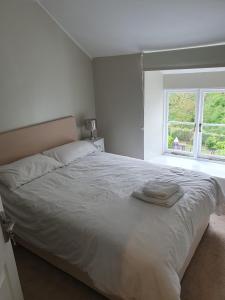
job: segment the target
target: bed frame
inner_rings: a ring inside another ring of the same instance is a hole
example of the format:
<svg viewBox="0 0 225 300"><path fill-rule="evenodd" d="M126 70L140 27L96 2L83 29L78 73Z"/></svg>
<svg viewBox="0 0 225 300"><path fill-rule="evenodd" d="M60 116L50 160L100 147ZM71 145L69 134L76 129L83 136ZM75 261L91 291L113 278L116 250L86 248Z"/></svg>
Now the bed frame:
<svg viewBox="0 0 225 300"><path fill-rule="evenodd" d="M63 118L58 119L17 129L1 133L0 134L0 165L9 163L27 156L36 154L48 149L67 143L74 141L78 139L78 135L76 126L75 117L71 116L68 116Z"/></svg>
<svg viewBox="0 0 225 300"><path fill-rule="evenodd" d="M72 115L67 117L42 123L6 132L0 134L0 165L6 164L19 159L41 152L50 148L54 147L77 140L78 136L75 119ZM115 300L122 300L112 295L106 295L97 289L94 285L88 274L80 270L79 267L70 264L66 261L42 249L37 248L18 237L17 238L18 242L24 247L70 275L96 290L110 299ZM202 222L192 243L192 246L181 269L178 273L180 280L181 280L202 237L209 223L209 217L202 221Z"/></svg>

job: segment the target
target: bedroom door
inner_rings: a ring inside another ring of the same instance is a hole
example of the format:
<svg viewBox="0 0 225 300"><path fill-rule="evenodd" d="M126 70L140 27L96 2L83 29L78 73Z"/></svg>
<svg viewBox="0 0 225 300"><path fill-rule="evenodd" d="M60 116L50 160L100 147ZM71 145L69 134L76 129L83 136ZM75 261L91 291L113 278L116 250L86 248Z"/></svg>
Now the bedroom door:
<svg viewBox="0 0 225 300"><path fill-rule="evenodd" d="M23 297L19 279L15 261L11 243L10 240L6 243L5 241L3 233L1 226L0 227L0 299L3 300L23 300ZM1 199L0 197L0 213L3 213L3 209Z"/></svg>

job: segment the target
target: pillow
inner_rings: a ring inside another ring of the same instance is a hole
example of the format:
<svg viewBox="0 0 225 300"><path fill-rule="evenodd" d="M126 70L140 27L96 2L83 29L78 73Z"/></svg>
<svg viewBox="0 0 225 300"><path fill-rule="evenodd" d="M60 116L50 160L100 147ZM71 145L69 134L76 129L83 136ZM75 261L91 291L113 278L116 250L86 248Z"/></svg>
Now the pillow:
<svg viewBox="0 0 225 300"><path fill-rule="evenodd" d="M86 156L87 155L97 151L96 147L94 145L87 141L78 141L66 144L65 144L55 148L53 148L44 152L43 153L43 154L53 158L66 165L75 160Z"/></svg>
<svg viewBox="0 0 225 300"><path fill-rule="evenodd" d="M35 154L37 155L30 156L2 166L0 166L0 182L7 186L10 190L14 190L22 185L35 179L57 168L62 167L62 164L52 158L45 156L41 154Z"/></svg>

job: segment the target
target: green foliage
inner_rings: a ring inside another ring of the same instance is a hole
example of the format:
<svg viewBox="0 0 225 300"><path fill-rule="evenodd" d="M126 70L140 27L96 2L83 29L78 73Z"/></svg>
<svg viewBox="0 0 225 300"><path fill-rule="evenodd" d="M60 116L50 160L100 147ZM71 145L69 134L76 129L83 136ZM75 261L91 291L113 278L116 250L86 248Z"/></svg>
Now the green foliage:
<svg viewBox="0 0 225 300"><path fill-rule="evenodd" d="M177 121L194 122L195 118L195 106L196 98L194 93L171 93L169 97L169 121Z"/></svg>
<svg viewBox="0 0 225 300"><path fill-rule="evenodd" d="M203 119L202 146L202 152L208 154L212 153L216 155L221 155L225 156L225 126L210 126L210 124L225 124L225 92L209 92L204 95ZM171 149L173 146L173 142L176 137L179 139L180 144L184 144L191 149L193 144L195 115L196 98L195 94L190 92L185 92L181 93L172 92L169 96L169 112L168 121L190 122L194 125L177 124L170 122L169 127L169 132L168 145ZM208 125L204 125L206 122Z"/></svg>
<svg viewBox="0 0 225 300"><path fill-rule="evenodd" d="M168 148L172 148L173 147L173 143L174 139L170 134L168 137Z"/></svg>
<svg viewBox="0 0 225 300"><path fill-rule="evenodd" d="M175 93L177 92L172 92L169 96L169 121L195 122L195 116L196 94L189 92L185 92L181 93L181 92ZM204 118L203 123L210 123L225 124L225 92L209 92L205 94L204 101Z"/></svg>
<svg viewBox="0 0 225 300"><path fill-rule="evenodd" d="M225 93L219 92L221 93L212 92L206 94L204 100L205 98L204 105L204 123L210 123L225 124Z"/></svg>
<svg viewBox="0 0 225 300"><path fill-rule="evenodd" d="M225 150L225 141L223 142L220 141L216 143L216 148L220 150Z"/></svg>
<svg viewBox="0 0 225 300"><path fill-rule="evenodd" d="M191 141L193 136L193 134L190 130L190 129L185 128L183 129L178 129L174 130L173 134L175 135L173 136L177 136L180 141L183 141L187 143Z"/></svg>
<svg viewBox="0 0 225 300"><path fill-rule="evenodd" d="M192 142L193 138L193 126L185 125L179 124L181 125L169 125L169 134L173 139L173 141L176 137L178 138L180 142L187 143L188 143Z"/></svg>
<svg viewBox="0 0 225 300"><path fill-rule="evenodd" d="M215 149L216 151L216 145L217 141L215 137L214 136L210 136L210 138L209 136L205 142L205 146L210 150L214 150Z"/></svg>

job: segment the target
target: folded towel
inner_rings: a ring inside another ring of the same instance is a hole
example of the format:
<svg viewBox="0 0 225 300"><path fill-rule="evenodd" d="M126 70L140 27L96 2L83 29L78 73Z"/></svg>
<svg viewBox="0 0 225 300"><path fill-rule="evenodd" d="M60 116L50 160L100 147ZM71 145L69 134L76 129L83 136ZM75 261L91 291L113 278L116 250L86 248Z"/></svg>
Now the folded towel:
<svg viewBox="0 0 225 300"><path fill-rule="evenodd" d="M184 194L182 190L181 190L176 193L175 193L170 197L166 199L159 199L151 197L147 197L141 190L139 191L134 191L132 194L132 196L140 200L153 204L161 206L170 207L174 205L183 195Z"/></svg>
<svg viewBox="0 0 225 300"><path fill-rule="evenodd" d="M148 181L143 188L143 192L146 196L161 199L166 199L170 197L181 189L179 185L175 183L171 183L160 181Z"/></svg>

